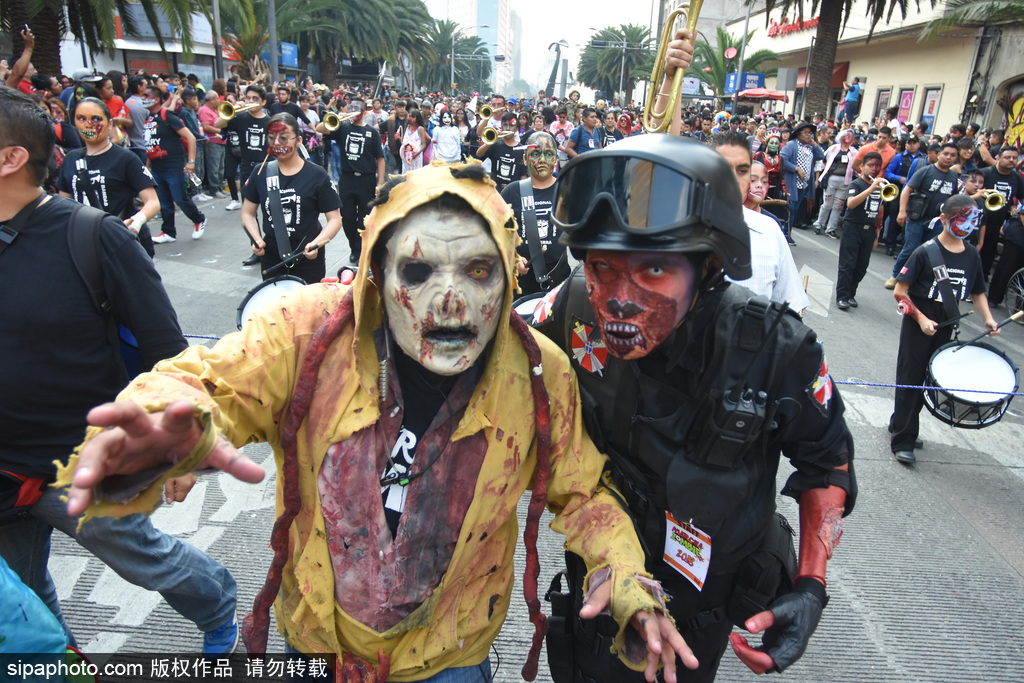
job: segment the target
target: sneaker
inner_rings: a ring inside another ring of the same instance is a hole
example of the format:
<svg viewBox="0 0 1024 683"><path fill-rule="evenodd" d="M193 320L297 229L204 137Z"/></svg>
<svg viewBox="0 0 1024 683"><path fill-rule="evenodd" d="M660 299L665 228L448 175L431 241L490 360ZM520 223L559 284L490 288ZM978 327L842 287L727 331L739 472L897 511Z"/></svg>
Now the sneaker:
<svg viewBox="0 0 1024 683"><path fill-rule="evenodd" d="M203 202L212 200L213 198L203 193L198 193L193 197L194 201Z"/></svg>
<svg viewBox="0 0 1024 683"><path fill-rule="evenodd" d="M850 297L848 300L849 305L853 308L857 308L858 304L854 297Z"/></svg>
<svg viewBox="0 0 1024 683"><path fill-rule="evenodd" d="M222 192L218 191L214 191L208 194L211 199L216 200L225 198L227 196Z"/></svg>
<svg viewBox="0 0 1024 683"><path fill-rule="evenodd" d="M234 652L237 646L239 634L237 620L237 614L233 613L231 617L225 624L218 628L204 633L204 654L230 654Z"/></svg>
<svg viewBox="0 0 1024 683"><path fill-rule="evenodd" d="M894 451L893 454L896 459L900 462L906 464L912 464L916 463L916 458L913 451L907 450L901 450L899 451Z"/></svg>
<svg viewBox="0 0 1024 683"><path fill-rule="evenodd" d="M206 219L204 218L201 222L195 223L195 228L192 234L192 239L196 240L202 237L205 231Z"/></svg>
<svg viewBox="0 0 1024 683"><path fill-rule="evenodd" d="M797 245L796 241L791 237L793 236L787 236L787 241L789 246L797 246Z"/></svg>
<svg viewBox="0 0 1024 683"><path fill-rule="evenodd" d="M890 290L894 289L897 283L897 279L894 277L889 277L884 284L885 288Z"/></svg>
<svg viewBox="0 0 1024 683"><path fill-rule="evenodd" d="M225 210L230 211L237 210L241 207L241 203L237 200L233 200L226 205Z"/></svg>
<svg viewBox="0 0 1024 683"><path fill-rule="evenodd" d="M159 234L152 237L152 241L158 244L174 242L177 241L175 237L168 235L164 232L159 233Z"/></svg>
<svg viewBox="0 0 1024 683"><path fill-rule="evenodd" d="M851 306L850 300L845 299L841 299L837 301L837 307L841 310L848 310Z"/></svg>
<svg viewBox="0 0 1024 683"><path fill-rule="evenodd" d="M829 230L826 230L825 233L828 237L835 239L840 239L840 237L837 230L833 229Z"/></svg>

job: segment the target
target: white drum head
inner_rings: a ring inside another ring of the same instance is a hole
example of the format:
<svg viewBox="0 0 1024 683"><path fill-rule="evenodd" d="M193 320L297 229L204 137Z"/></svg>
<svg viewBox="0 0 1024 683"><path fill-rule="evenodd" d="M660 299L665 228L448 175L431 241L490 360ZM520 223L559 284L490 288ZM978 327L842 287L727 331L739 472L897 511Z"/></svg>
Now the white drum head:
<svg viewBox="0 0 1024 683"><path fill-rule="evenodd" d="M983 347L971 345L965 347L954 353L954 346L939 351L931 361L931 372L936 383L949 395L963 401L974 403L997 403L1016 390L1016 377L1014 369L1000 354ZM966 391L963 389L974 389L995 392L1000 394Z"/></svg>
<svg viewBox="0 0 1024 683"><path fill-rule="evenodd" d="M249 293L239 310L238 323L239 330L257 309L272 304L279 296L304 286L305 282L293 276L287 276L281 278L264 282Z"/></svg>

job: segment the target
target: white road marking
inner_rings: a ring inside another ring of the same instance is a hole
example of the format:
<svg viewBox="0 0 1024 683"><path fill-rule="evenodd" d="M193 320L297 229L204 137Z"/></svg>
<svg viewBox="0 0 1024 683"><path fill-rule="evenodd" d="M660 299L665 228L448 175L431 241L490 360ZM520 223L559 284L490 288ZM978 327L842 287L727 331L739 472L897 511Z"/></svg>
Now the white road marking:
<svg viewBox="0 0 1024 683"><path fill-rule="evenodd" d="M58 600L65 600L71 598L75 586L88 564L89 556L51 555L48 560L48 569L55 587Z"/></svg>
<svg viewBox="0 0 1024 683"><path fill-rule="evenodd" d="M809 301L807 311L823 317L828 317L831 304L834 297L834 281L805 264L800 268L800 281L803 282L804 278L808 278L807 294Z"/></svg>
<svg viewBox="0 0 1024 683"><path fill-rule="evenodd" d="M81 649L85 654L95 653L111 653L118 652L128 639L128 634L112 632L100 632Z"/></svg>
<svg viewBox="0 0 1024 683"><path fill-rule="evenodd" d="M208 485L206 481L199 481L190 492L183 502L163 505L151 516L151 520L156 527L165 533L177 536L194 533L199 529L201 515Z"/></svg>

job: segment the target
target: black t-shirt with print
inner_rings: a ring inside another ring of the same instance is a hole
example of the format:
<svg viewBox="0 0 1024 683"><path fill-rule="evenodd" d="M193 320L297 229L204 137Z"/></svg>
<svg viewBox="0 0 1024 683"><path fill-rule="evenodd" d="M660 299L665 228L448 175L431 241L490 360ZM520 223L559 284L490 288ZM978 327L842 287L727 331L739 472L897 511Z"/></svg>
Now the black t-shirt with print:
<svg viewBox="0 0 1024 683"><path fill-rule="evenodd" d="M377 159L383 157L383 149L380 135L376 128L369 126L357 126L347 122L343 122L338 129L325 135L325 138L337 143L341 151L341 171L349 173L375 174L377 170Z"/></svg>
<svg viewBox="0 0 1024 683"><path fill-rule="evenodd" d="M485 158L490 159L492 163L491 170L491 176L500 192L507 185L522 178L525 174L522 158L522 152L508 145L504 141L499 139L489 148Z"/></svg>
<svg viewBox="0 0 1024 683"><path fill-rule="evenodd" d="M995 166L982 169L985 189L995 189L1001 192L1007 200L1003 208L997 211L985 211L986 226L1001 226L1009 216L1010 209L1013 204L1024 199L1024 182L1019 172L1013 170L1007 175L1001 174Z"/></svg>
<svg viewBox="0 0 1024 683"><path fill-rule="evenodd" d="M269 117L265 116L257 118L246 112L235 115L227 124L225 130L232 131L237 134L239 147L241 151L241 159L242 169L251 168L263 162L267 153L267 135L266 131Z"/></svg>
<svg viewBox="0 0 1024 683"><path fill-rule="evenodd" d="M917 307L930 319L940 322L946 318L941 301L941 296L925 247L931 240L913 252L896 280L909 283L909 295ZM972 294L982 294L986 292L986 287L982 272L982 266L979 253L972 245L966 244L963 252L957 253L948 251L936 239L954 294L958 300L968 300Z"/></svg>
<svg viewBox="0 0 1024 683"><path fill-rule="evenodd" d="M930 165L923 168L919 168L909 180L907 184L915 191L924 193L928 198L922 216L922 220L936 217L940 214L943 203L951 196L957 192L958 180L956 173L951 170L943 172L935 165Z"/></svg>
<svg viewBox="0 0 1024 683"><path fill-rule="evenodd" d="M882 203L881 196L881 191L876 189L861 204L854 208L848 206L843 220L858 225L874 225L877 219L878 213ZM869 188L871 184L858 176L851 182L848 192L848 199L860 194Z"/></svg>
<svg viewBox="0 0 1024 683"><path fill-rule="evenodd" d="M67 154L57 181L58 190L70 194L78 202L101 209L114 216L121 216L127 211L134 208L133 199L144 189L155 186L153 177L137 156L124 148L114 146L99 155L86 155L84 148L73 150ZM87 172L90 186L88 190L80 185L79 180ZM79 171L79 166L84 162L87 170Z"/></svg>
<svg viewBox="0 0 1024 683"><path fill-rule="evenodd" d="M177 169L184 169L186 158L186 148L183 140L177 132L184 128L188 129L177 115L166 109L162 109L155 113L151 113L144 124L144 135L151 168L156 170Z"/></svg>
<svg viewBox="0 0 1024 683"><path fill-rule="evenodd" d="M550 273L551 285L556 285L568 277L571 270L566 259L562 259L567 247L559 243L557 229L550 219L556 195L558 182L550 187L538 190L534 187L532 204L536 215L538 236L544 250L545 274ZM519 182L511 182L501 193L502 197L514 211L521 241L517 248L517 254L530 261L532 257L528 243L523 214L529 208L521 195ZM531 264L531 270L525 275L519 276L519 282L524 295L542 291Z"/></svg>
<svg viewBox="0 0 1024 683"><path fill-rule="evenodd" d="M341 208L340 196L332 187L329 176L323 168L311 162L305 162L300 170L293 175L278 174L282 210L292 251L302 248L321 232L320 215ZM262 209L266 248L261 263L264 270L280 263L281 259L275 235L272 231L273 222L269 207L267 183L267 166L255 170L242 190L242 197L247 200L259 204ZM293 262L292 268L302 270L309 260L302 257ZM320 249L315 261L319 263L325 259L325 249ZM267 277L286 274L280 268Z"/></svg>
<svg viewBox="0 0 1024 683"><path fill-rule="evenodd" d="M279 102L275 102L271 104L268 110L271 116L281 113L288 113L295 117L297 121L305 118L300 106L294 102L290 101L286 104L282 104Z"/></svg>

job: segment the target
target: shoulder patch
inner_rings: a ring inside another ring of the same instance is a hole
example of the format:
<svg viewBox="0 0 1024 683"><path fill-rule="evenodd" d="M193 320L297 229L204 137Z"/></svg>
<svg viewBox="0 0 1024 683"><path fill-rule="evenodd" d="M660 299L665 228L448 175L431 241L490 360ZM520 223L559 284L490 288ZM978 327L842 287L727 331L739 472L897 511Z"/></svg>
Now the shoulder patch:
<svg viewBox="0 0 1024 683"><path fill-rule="evenodd" d="M582 322L574 317L574 322L572 328L571 344L573 357L580 367L592 374L601 376L607 359L608 351L603 340L598 332L593 327Z"/></svg>
<svg viewBox="0 0 1024 683"><path fill-rule="evenodd" d="M808 395L819 410L823 416L827 417L830 409L830 403L833 393L833 386L824 352L822 352L821 363L817 376L806 389Z"/></svg>

